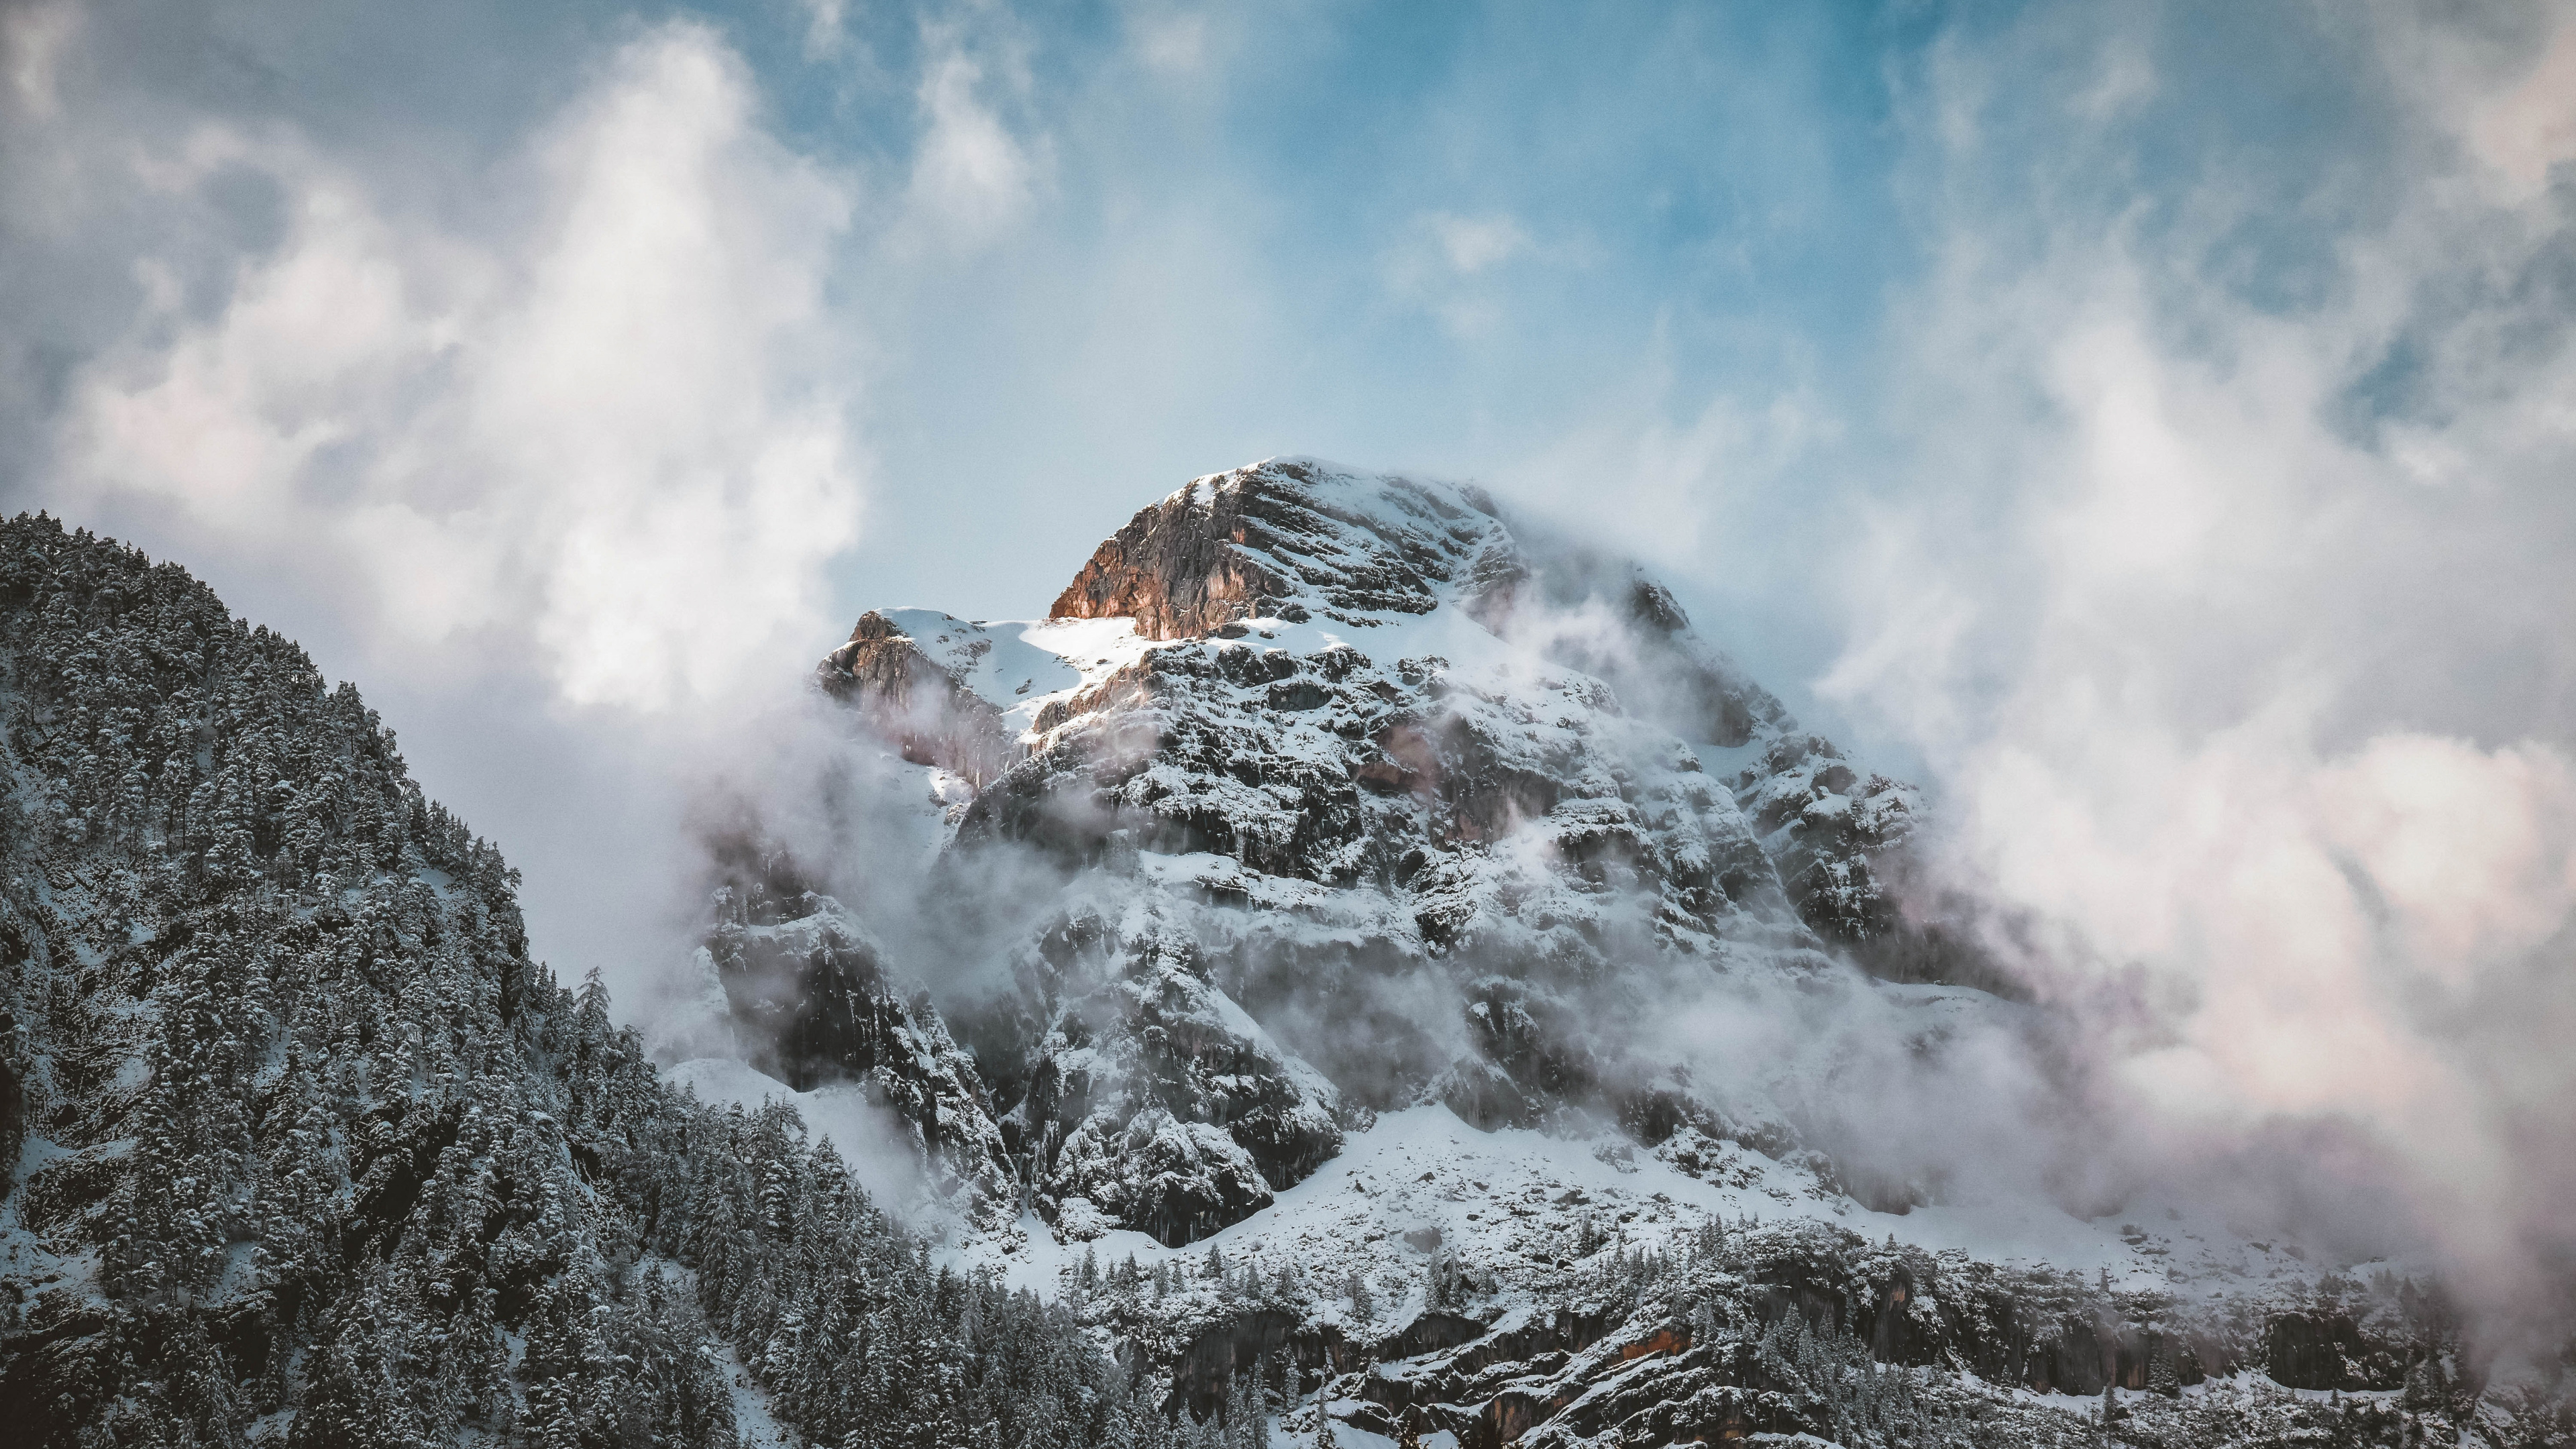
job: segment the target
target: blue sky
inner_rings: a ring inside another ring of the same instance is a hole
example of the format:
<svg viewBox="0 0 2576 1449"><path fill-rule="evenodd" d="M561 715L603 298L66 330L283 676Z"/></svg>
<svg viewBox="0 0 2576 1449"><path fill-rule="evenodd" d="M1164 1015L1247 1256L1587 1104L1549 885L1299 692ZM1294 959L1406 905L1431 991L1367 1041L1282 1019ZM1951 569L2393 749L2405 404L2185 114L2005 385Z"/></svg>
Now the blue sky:
<svg viewBox="0 0 2576 1449"><path fill-rule="evenodd" d="M1642 558L1792 706L1939 802L1938 876L2016 919L2042 994L2164 1004L2118 1072L2180 1124L2343 1111L2412 1156L2414 1209L2461 1219L2495 1282L2533 1242L2576 1243L2565 1034L2576 1029L2576 416L2576 12L2569 4L1061 5L784 0L734 7L26 3L0 10L0 505L45 508L181 561L369 692L429 785L525 865L538 950L630 986L665 968L687 923L685 814L710 775L762 773L756 730L863 607L902 602L988 617L1039 613L1104 533L1187 478L1285 451L1466 479Z"/></svg>

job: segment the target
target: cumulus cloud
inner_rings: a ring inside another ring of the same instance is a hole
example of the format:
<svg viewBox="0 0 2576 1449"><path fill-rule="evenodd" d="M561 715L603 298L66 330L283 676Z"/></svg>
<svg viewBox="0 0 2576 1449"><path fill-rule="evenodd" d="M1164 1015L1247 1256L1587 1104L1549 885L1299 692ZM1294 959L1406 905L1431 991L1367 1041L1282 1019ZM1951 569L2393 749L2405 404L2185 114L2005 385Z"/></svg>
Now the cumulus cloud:
<svg viewBox="0 0 2576 1449"><path fill-rule="evenodd" d="M1469 215L1431 209L1415 215L1388 254L1383 268L1387 287L1392 296L1437 318L1448 333L1459 339L1483 338L1493 333L1504 323L1506 291L1496 285L1499 273L1515 261L1546 255L1517 218L1507 213Z"/></svg>
<svg viewBox="0 0 2576 1449"><path fill-rule="evenodd" d="M212 187L258 181L278 196L282 235L272 250L235 259L220 306L193 306L180 258L147 252L133 263L147 305L123 342L80 371L60 418L50 492L74 516L147 505L184 518L201 545L341 572L385 659L455 645L525 647L567 702L658 710L723 695L759 670L787 670L823 635L824 567L856 538L864 470L843 418L853 399L828 366L824 273L853 201L847 183L780 146L761 129L749 74L711 30L674 24L632 40L525 149L486 178L516 212L475 230L435 226L322 141L288 128L202 123L176 145L136 156L133 181L177 210Z"/></svg>
<svg viewBox="0 0 2576 1449"><path fill-rule="evenodd" d="M328 675L353 678L394 726L424 784L522 863L533 948L569 974L596 965L630 1004L686 956L701 872L686 816L733 737L794 700L813 660L844 629L831 590L861 532L873 463L859 440L858 307L835 275L868 219L851 172L785 143L758 80L719 32L688 22L627 26L612 43L544 31L523 69L477 91L492 68L352 113L315 105L306 27L260 30L257 16L228 11L131 26L91 11L52 55L52 115L33 116L19 88L0 90L0 185L12 198L0 230L15 324L0 336L0 407L14 507L41 507L174 559L215 585L238 611L303 641ZM299 84L245 98L196 64L195 23ZM10 12L10 58L24 71L23 12ZM189 43L184 57L155 50L166 30Z"/></svg>
<svg viewBox="0 0 2576 1449"><path fill-rule="evenodd" d="M60 108L55 71L79 27L80 11L65 0L15 7L0 19L0 56L5 56L15 104L29 117L40 121L52 118Z"/></svg>
<svg viewBox="0 0 2576 1449"><path fill-rule="evenodd" d="M1022 45L996 25L970 28L960 19L925 24L923 38L927 57L916 93L923 131L914 154L908 195L911 244L917 247L985 245L1003 234L1026 213L1047 173L1048 157L1044 136L1024 137L1007 122L1000 105L1029 88Z"/></svg>
<svg viewBox="0 0 2576 1449"><path fill-rule="evenodd" d="M2116 126L2061 156L2026 207L1996 201L2035 179L1993 140L2013 52L1944 53L1916 113L1935 171L1940 253L1905 322L1914 468L1945 481L1882 505L1846 586L1856 628L1824 691L1910 734L1934 769L1954 831L1942 863L1949 880L1996 906L1995 945L2089 1032L2162 1171L2188 1172L2301 1123L2348 1133L2374 1198L2402 1203L2463 1283L2491 1308L2529 1301L2576 1250L2564 1029L2576 1021L2576 743L2568 729L2576 592L2563 565L2575 544L2572 300L2544 283L2576 250L2568 188L2545 183L2556 124L2548 78L2565 35L2508 66L2486 38L2443 32L2476 96L2398 77L2401 164L2360 191L2311 177L2303 204L2331 219L2336 245L2265 276L2244 264L2246 239L2278 215L2259 178L2215 162L2175 220L2154 222L2084 184L2135 140ZM2288 1193L2291 1171L2241 1161Z"/></svg>

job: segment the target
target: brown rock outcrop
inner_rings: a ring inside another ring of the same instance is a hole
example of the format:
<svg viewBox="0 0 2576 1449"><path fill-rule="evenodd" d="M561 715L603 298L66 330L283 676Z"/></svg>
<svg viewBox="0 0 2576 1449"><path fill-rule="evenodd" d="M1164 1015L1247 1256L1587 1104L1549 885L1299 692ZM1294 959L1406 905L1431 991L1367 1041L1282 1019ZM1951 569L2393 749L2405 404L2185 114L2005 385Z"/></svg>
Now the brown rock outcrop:
<svg viewBox="0 0 2576 1449"><path fill-rule="evenodd" d="M1473 490L1435 490L1400 478L1345 475L1306 460L1286 458L1203 478L1142 511L1100 547L1050 609L1051 618L1132 617L1145 638L1172 639L1200 637L1243 619L1269 613L1302 621L1311 602L1331 616L1342 610L1428 614L1439 602L1432 586L1460 580L1500 528L1489 501Z"/></svg>
<svg viewBox="0 0 2576 1449"><path fill-rule="evenodd" d="M1049 610L1051 618L1134 617L1139 633L1154 640L1195 637L1257 612L1261 601L1287 597L1293 589L1285 579L1245 556L1247 488L1195 484L1140 512L1114 536L1103 543Z"/></svg>
<svg viewBox="0 0 2576 1449"><path fill-rule="evenodd" d="M966 779L978 790L1010 768L1019 755L998 709L955 680L883 614L872 610L861 616L848 641L828 655L817 667L817 680L826 692L855 708L869 725L898 745L905 761L942 767Z"/></svg>

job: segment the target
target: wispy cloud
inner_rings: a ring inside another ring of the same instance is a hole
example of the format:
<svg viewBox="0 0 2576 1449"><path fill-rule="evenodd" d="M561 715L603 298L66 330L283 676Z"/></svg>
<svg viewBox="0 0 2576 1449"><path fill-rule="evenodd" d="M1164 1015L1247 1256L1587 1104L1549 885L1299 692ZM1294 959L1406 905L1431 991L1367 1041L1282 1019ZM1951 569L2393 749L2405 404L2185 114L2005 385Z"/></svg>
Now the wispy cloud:
<svg viewBox="0 0 2576 1449"><path fill-rule="evenodd" d="M13 7L0 21L0 57L5 59L15 105L29 117L39 121L50 120L59 109L56 69L80 26L81 11L67 0Z"/></svg>
<svg viewBox="0 0 2576 1449"><path fill-rule="evenodd" d="M912 162L904 244L926 247L973 247L992 242L1026 214L1049 173L1048 145L1044 136L1023 134L1005 120L1002 103L1025 93L1028 81L1017 37L1000 26L953 19L925 25L925 61L917 92L922 131Z"/></svg>
<svg viewBox="0 0 2576 1449"><path fill-rule="evenodd" d="M1415 215L1384 264L1388 289L1401 301L1436 315L1450 335L1464 339L1488 336L1502 324L1515 289L1501 274L1516 263L1551 260L1518 219L1507 213L1468 215L1431 209Z"/></svg>

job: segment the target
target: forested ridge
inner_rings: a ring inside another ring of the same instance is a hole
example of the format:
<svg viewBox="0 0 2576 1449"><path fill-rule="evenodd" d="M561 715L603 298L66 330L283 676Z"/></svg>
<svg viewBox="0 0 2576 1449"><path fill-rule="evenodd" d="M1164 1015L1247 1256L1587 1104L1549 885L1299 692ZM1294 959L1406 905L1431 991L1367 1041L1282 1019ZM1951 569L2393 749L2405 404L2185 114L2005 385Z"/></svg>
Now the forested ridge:
<svg viewBox="0 0 2576 1449"><path fill-rule="evenodd" d="M0 1394L19 1445L734 1444L752 1382L777 1418L821 1443L1001 1447L1151 1443L1170 1431L1127 1373L1059 1307L935 1265L928 1247L875 1206L787 1108L713 1110L666 1087L595 981L568 987L529 956L511 868L408 776L394 737L349 684L328 687L296 644L239 620L184 570L38 515L0 523L0 1160Z"/></svg>

